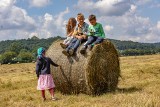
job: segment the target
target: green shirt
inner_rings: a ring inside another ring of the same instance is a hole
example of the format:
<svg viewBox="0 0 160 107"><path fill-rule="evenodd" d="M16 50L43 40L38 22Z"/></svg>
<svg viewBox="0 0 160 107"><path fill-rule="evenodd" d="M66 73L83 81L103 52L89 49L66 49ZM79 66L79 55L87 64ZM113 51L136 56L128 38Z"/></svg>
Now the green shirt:
<svg viewBox="0 0 160 107"><path fill-rule="evenodd" d="M89 30L88 36L96 36L100 37L105 38L105 34L102 26L100 23L96 23L96 25L92 26L94 25L89 25L88 32Z"/></svg>

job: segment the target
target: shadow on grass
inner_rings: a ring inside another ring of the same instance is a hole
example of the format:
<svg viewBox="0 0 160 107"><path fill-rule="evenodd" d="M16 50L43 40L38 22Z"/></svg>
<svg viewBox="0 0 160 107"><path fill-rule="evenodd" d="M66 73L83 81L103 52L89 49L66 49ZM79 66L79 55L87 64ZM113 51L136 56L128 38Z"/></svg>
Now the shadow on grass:
<svg viewBox="0 0 160 107"><path fill-rule="evenodd" d="M130 93L142 91L142 88L130 87L128 88L117 88L117 92L124 93Z"/></svg>
<svg viewBox="0 0 160 107"><path fill-rule="evenodd" d="M95 96L99 96L110 93L112 94L125 93L131 93L138 92L142 91L142 88L130 87L128 88L118 88L114 91L109 91L98 94L92 95L90 95L94 97Z"/></svg>

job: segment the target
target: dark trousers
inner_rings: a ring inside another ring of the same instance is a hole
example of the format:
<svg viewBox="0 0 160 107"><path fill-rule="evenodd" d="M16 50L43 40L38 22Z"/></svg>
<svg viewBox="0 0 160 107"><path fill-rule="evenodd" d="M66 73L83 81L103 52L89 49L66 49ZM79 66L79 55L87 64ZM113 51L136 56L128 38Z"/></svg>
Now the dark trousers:
<svg viewBox="0 0 160 107"><path fill-rule="evenodd" d="M91 45L92 44L93 45L98 44L102 42L103 42L104 38L95 36L90 36L87 41L84 45L85 46Z"/></svg>
<svg viewBox="0 0 160 107"><path fill-rule="evenodd" d="M67 48L66 49L67 53L70 49L72 49L76 52L78 48L81 44L82 43L88 40L84 39L80 39L74 38Z"/></svg>

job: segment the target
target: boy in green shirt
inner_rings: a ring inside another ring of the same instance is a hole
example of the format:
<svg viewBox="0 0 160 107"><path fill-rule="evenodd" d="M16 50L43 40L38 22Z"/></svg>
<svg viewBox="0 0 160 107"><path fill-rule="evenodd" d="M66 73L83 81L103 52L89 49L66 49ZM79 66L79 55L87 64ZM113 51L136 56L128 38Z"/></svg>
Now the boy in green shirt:
<svg viewBox="0 0 160 107"><path fill-rule="evenodd" d="M88 30L89 32L87 36L89 36L88 40L87 41L84 45L82 49L80 51L81 54L85 54L87 48L89 45L90 51L92 49L95 44L99 44L99 43L103 42L104 38L105 38L105 34L103 28L101 24L96 22L96 16L94 15L90 15L89 17L89 21L91 25L89 26Z"/></svg>

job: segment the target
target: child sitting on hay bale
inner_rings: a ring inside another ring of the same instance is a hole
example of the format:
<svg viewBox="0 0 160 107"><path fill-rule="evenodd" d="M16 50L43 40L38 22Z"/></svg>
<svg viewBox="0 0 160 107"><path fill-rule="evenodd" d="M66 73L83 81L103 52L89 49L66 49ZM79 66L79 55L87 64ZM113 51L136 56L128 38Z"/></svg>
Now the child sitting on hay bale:
<svg viewBox="0 0 160 107"><path fill-rule="evenodd" d="M96 22L96 16L94 15L90 15L89 17L89 21L91 25L90 24L88 31L89 29L89 32L87 36L89 36L88 40L84 45L82 49L80 51L81 54L85 54L87 48L89 45L89 50L91 50L95 44L99 44L99 43L103 42L104 38L105 38L105 34L103 28L101 24Z"/></svg>
<svg viewBox="0 0 160 107"><path fill-rule="evenodd" d="M38 56L36 64L36 72L38 79L38 81L37 90L41 90L42 95L43 99L44 102L46 99L45 94L45 90L48 89L52 97L52 100L56 100L56 98L54 96L54 89L55 85L51 74L50 65L51 63L54 66L62 68L61 67L61 66L56 64L49 58L45 56L45 49L41 47L42 48L40 48L37 50Z"/></svg>
<svg viewBox="0 0 160 107"><path fill-rule="evenodd" d="M63 49L64 49L70 44L73 39L73 35L76 25L77 22L76 19L71 17L68 21L67 26L66 24L67 37L62 44L61 42L60 44Z"/></svg>
<svg viewBox="0 0 160 107"><path fill-rule="evenodd" d="M82 13L78 13L77 15L77 19L79 23L76 28L75 32L73 33L75 33L74 38L67 48L61 52L63 53L63 54L67 56L71 56L76 52L78 47L79 47L81 43L86 41L87 40L87 36L86 36L88 31L88 27L89 25L88 24L84 22L84 18L85 19L83 14Z"/></svg>

